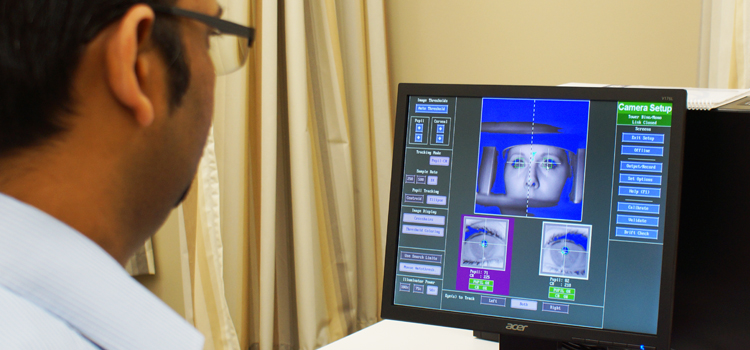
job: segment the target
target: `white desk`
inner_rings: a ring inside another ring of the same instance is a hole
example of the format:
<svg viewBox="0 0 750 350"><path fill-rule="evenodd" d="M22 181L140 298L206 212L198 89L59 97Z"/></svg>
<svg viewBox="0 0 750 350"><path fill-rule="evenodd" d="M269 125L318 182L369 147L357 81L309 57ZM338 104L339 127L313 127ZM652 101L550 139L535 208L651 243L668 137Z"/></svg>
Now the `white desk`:
<svg viewBox="0 0 750 350"><path fill-rule="evenodd" d="M418 349L441 350L469 349L474 350L498 350L498 343L474 338L472 331L460 329L391 320L384 320L373 325L320 348L319 350L402 350L413 350Z"/></svg>

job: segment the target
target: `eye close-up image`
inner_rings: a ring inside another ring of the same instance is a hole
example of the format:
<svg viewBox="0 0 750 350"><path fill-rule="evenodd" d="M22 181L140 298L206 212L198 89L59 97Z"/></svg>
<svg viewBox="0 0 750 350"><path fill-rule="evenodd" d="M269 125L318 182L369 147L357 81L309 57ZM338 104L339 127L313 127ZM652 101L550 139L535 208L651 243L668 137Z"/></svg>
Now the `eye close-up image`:
<svg viewBox="0 0 750 350"><path fill-rule="evenodd" d="M461 258L461 267L479 267L496 270L505 270L506 265L507 245L508 227L507 220L490 219L481 217L466 217L464 221L462 237Z"/></svg>
<svg viewBox="0 0 750 350"><path fill-rule="evenodd" d="M591 225L585 225L564 224L544 222L543 227L540 255L540 275L580 279L588 279L589 273Z"/></svg>

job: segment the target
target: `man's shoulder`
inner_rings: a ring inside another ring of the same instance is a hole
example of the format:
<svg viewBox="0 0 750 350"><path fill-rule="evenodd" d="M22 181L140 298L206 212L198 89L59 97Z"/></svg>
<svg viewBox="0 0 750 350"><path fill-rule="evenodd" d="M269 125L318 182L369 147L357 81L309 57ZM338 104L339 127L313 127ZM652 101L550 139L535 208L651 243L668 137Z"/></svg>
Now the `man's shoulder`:
<svg viewBox="0 0 750 350"><path fill-rule="evenodd" d="M0 285L0 335L0 344L3 344L3 349L99 349L64 321L28 300L12 292Z"/></svg>

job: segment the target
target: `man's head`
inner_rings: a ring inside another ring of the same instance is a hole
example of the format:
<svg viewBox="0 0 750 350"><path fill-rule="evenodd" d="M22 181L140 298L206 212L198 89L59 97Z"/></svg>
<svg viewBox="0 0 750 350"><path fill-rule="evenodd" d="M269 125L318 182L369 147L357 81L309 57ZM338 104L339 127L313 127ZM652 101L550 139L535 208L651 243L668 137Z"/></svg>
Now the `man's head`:
<svg viewBox="0 0 750 350"><path fill-rule="evenodd" d="M209 38L217 32L202 22L183 17L155 12L151 5L170 0L0 0L0 106L0 191L40 208L90 237L121 262L163 223L172 207L180 201L193 179L211 125L215 74L209 51ZM171 5L209 16L218 16L221 10L215 0L180 0Z"/></svg>
<svg viewBox="0 0 750 350"><path fill-rule="evenodd" d="M91 41L107 26L121 19L131 7L138 3L174 5L175 0L93 0L36 0L2 0L3 10L0 15L0 81L3 86L0 103L0 158L26 147L42 144L67 129L66 115L73 114L76 98L72 90L74 74L79 66L85 45ZM170 102L175 108L180 102L189 83L190 73L187 67L180 38L180 30L175 20L160 19L153 22L151 36L164 61L168 63L169 74Z"/></svg>
<svg viewBox="0 0 750 350"><path fill-rule="evenodd" d="M561 148L553 146L537 144L511 146L503 152L506 160L504 168L504 182L507 196L520 199L529 199L554 205L559 201L564 186L571 173L567 152Z"/></svg>

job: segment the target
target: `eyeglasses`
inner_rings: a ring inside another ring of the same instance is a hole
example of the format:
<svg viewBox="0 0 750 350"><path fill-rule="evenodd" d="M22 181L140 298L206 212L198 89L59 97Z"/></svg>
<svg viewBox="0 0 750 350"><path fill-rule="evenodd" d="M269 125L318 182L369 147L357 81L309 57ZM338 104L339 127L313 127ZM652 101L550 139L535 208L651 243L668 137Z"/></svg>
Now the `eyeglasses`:
<svg viewBox="0 0 750 350"><path fill-rule="evenodd" d="M184 17L196 20L218 31L217 35L210 35L210 46L209 53L212 59L214 66L217 75L227 74L237 70L243 66L247 58L254 39L254 29L204 14L175 7L154 4L150 6L155 12L165 14Z"/></svg>

